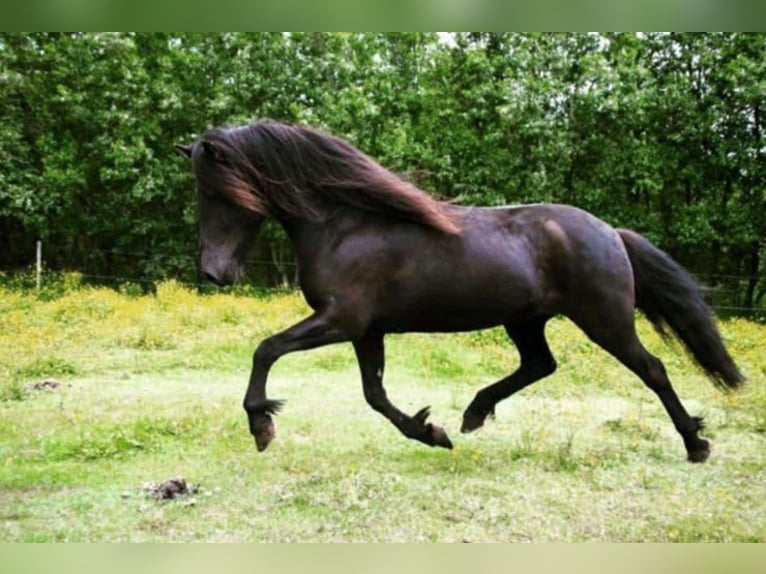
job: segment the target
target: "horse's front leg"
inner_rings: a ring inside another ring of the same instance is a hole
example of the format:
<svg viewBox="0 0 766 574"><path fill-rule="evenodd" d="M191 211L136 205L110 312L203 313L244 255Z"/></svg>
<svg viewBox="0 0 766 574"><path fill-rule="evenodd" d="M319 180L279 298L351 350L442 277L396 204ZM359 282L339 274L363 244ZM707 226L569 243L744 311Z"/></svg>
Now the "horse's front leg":
<svg viewBox="0 0 766 574"><path fill-rule="evenodd" d="M275 428L271 415L277 412L282 405L282 401L267 399L265 389L267 379L270 368L281 356L291 352L310 349L326 345L350 340L354 334L348 325L344 326L327 313L316 313L284 331L262 341L258 346L253 357L253 364L248 387L243 404L249 420L250 431L254 438L259 452L265 450L275 435Z"/></svg>
<svg viewBox="0 0 766 574"><path fill-rule="evenodd" d="M354 342L354 346L361 372L364 395L368 403L372 408L386 417L407 437L424 443L431 446L440 446L449 449L453 446L445 431L440 427L426 422L429 412L429 406L422 409L413 416L408 416L395 407L388 399L382 383L384 367L384 345L382 335L374 334L369 334Z"/></svg>

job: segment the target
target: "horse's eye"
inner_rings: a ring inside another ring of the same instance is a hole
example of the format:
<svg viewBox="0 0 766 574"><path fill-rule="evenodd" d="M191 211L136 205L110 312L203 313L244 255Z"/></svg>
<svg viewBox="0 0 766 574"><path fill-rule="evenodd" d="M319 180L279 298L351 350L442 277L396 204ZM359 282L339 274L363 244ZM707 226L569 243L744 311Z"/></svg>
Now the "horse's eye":
<svg viewBox="0 0 766 574"><path fill-rule="evenodd" d="M215 200L218 196L211 188L207 187L198 187L198 193L199 197L208 200Z"/></svg>

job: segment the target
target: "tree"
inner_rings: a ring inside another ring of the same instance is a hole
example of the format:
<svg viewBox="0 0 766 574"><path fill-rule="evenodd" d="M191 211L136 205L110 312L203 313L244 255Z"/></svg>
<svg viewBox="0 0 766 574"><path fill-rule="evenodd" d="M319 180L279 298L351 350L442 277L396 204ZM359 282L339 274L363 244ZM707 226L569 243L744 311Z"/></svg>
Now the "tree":
<svg viewBox="0 0 766 574"><path fill-rule="evenodd" d="M191 141L209 126L266 118L312 124L346 138L377 160L435 194L467 204L490 205L540 201L566 202L585 208L613 224L638 229L693 270L734 291L727 303L750 308L764 298L763 248L766 235L763 128L766 38L763 34L608 34L408 33L404 34L244 33L202 34L2 33L0 41L0 268L17 268L31 262L36 238L46 240L46 261L52 269L80 269L93 279L103 276L152 281L165 276L196 279L195 203L188 163L174 154L173 143ZM292 252L281 228L267 226L255 252L253 280L261 284L290 283L295 279Z"/></svg>

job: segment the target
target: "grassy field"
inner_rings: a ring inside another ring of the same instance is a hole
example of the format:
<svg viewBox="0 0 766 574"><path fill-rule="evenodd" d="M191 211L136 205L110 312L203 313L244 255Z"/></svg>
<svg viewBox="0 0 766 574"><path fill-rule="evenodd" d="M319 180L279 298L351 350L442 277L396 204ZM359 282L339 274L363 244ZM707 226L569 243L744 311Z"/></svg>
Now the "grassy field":
<svg viewBox="0 0 766 574"><path fill-rule="evenodd" d="M406 335L387 338L387 388L392 401L409 413L431 404L433 422L444 425L456 446L451 452L408 441L365 404L351 347L343 345L287 356L275 365L269 385L270 396L288 401L276 420L278 437L263 455L256 452L241 405L254 345L263 337L288 326L307 312L299 294L250 297L222 294L201 296L172 282L159 285L155 296L134 296L109 290L80 288L53 298L0 289L0 541L766 541L766 326L734 319L720 324L726 342L750 381L745 391L727 395L717 390L694 368L679 347L661 342L643 320L639 328L648 347L663 358L678 392L692 414L705 414L714 453L703 466L686 463L683 445L657 399L634 377L564 320L551 321L547 332L560 367L555 375L500 404L495 419L474 435L459 435L460 415L477 390L515 368L517 355L500 331L457 335ZM178 476L199 488L194 494L160 501L149 495L149 484ZM61 385L56 389L37 384L51 378Z"/></svg>

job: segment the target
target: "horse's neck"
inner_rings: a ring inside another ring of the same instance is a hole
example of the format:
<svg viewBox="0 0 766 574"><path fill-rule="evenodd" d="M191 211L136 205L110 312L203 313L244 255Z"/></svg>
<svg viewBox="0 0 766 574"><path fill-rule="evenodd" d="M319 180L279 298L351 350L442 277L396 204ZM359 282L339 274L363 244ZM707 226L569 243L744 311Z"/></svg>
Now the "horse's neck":
<svg viewBox="0 0 766 574"><path fill-rule="evenodd" d="M279 221L289 238L298 259L298 264L304 266L321 258L322 254L338 243L340 239L353 233L364 221L356 210L340 208L324 221L312 222L301 219L294 219Z"/></svg>
<svg viewBox="0 0 766 574"><path fill-rule="evenodd" d="M302 220L291 219L287 221L280 221L293 247L295 253L298 259L299 265L311 260L315 260L318 254L327 243L329 230L327 226L321 223L315 223Z"/></svg>
<svg viewBox="0 0 766 574"><path fill-rule="evenodd" d="M325 243L338 235L345 235L360 224L360 216L358 211L352 208L337 207L321 221L312 222L302 218L290 218L278 221L285 231L296 250L306 247L312 248L319 242Z"/></svg>

